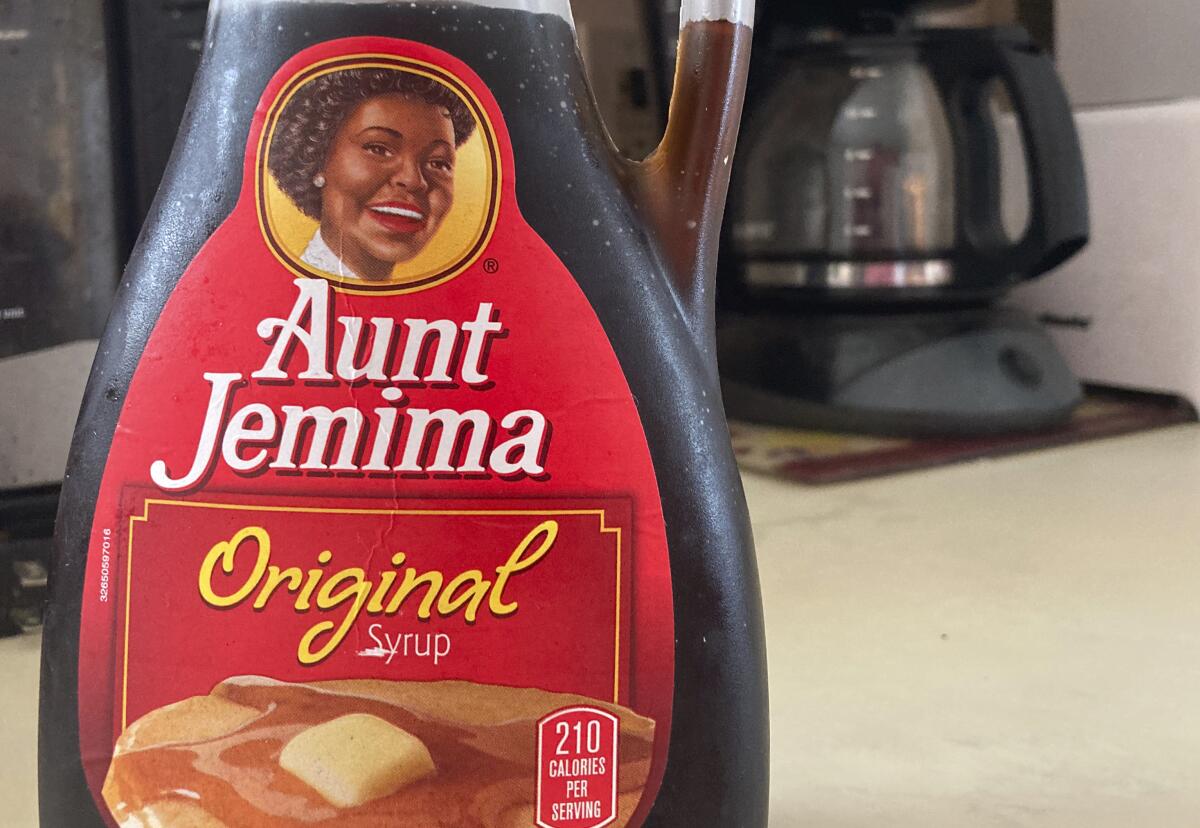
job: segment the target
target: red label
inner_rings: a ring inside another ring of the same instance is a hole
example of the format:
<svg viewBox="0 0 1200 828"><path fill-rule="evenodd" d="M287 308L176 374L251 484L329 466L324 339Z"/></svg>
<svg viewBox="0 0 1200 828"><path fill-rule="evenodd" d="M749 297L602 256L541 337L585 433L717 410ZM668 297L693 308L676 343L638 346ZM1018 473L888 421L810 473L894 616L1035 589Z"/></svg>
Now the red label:
<svg viewBox="0 0 1200 828"><path fill-rule="evenodd" d="M407 41L365 38L323 43L289 61L266 89L251 131L241 201L181 277L150 338L128 392L97 500L80 645L80 736L85 769L101 810L115 824L323 825L348 824L540 825L549 828L641 825L661 783L671 725L673 622L670 570L657 483L636 406L604 330L573 277L520 215L504 114L471 68L445 53Z"/></svg>

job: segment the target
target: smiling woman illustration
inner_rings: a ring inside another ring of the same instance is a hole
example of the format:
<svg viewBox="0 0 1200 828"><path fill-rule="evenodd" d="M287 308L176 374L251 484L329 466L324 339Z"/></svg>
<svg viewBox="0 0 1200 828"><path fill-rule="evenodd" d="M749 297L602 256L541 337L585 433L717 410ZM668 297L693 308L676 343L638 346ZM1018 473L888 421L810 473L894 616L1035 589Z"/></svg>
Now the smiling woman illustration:
<svg viewBox="0 0 1200 828"><path fill-rule="evenodd" d="M328 73L302 86L282 110L271 142L268 166L280 188L301 212L319 222L319 227L300 259L310 267L345 278L375 282L392 280L395 267L416 257L436 235L453 203L456 153L477 128L475 118L462 100L443 83L414 73L391 69L357 68Z"/></svg>

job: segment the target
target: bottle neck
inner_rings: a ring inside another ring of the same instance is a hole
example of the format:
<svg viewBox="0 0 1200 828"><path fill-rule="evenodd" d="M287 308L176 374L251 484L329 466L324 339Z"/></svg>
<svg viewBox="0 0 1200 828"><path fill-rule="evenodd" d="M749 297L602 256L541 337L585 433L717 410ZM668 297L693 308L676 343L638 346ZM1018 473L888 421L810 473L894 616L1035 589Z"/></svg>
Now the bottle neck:
<svg viewBox="0 0 1200 828"><path fill-rule="evenodd" d="M553 14L573 23L570 0L415 0L422 5L467 5L488 8L523 11L539 14ZM237 8L258 6L262 7L281 6L301 7L307 5L341 5L354 6L377 5L410 5L414 0L213 0L210 4L210 15L217 15L225 11ZM704 0L709 3L739 2L744 0Z"/></svg>
<svg viewBox="0 0 1200 828"><path fill-rule="evenodd" d="M224 54L224 70L243 74L259 65L277 69L280 62L317 43L346 37L373 36L413 39L456 53L468 43L477 48L485 42L492 44L479 57L496 48L508 48L517 42L548 55L547 65L576 57L577 49L553 49L546 41L552 32L574 39L570 0L210 0L205 53L215 59L218 53ZM480 23L486 17L493 25Z"/></svg>

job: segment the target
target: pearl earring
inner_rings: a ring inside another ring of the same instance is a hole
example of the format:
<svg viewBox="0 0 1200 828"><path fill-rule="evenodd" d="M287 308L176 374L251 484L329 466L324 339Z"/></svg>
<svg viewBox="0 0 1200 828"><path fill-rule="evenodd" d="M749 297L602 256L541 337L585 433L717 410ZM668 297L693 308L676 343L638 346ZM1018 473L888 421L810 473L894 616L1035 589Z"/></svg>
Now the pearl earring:
<svg viewBox="0 0 1200 828"><path fill-rule="evenodd" d="M327 181L326 177L323 174L319 173L313 178L313 183L318 189L322 188L326 185Z"/></svg>

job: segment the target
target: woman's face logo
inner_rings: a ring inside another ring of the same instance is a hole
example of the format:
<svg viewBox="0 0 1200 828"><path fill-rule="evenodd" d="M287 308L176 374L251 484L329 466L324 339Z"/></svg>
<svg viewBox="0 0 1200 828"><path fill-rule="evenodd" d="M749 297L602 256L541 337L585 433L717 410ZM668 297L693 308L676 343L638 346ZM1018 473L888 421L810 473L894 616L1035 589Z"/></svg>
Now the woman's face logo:
<svg viewBox="0 0 1200 828"><path fill-rule="evenodd" d="M452 205L456 156L454 127L445 107L395 94L369 98L349 114L332 141L322 172L321 232L326 242L355 274L368 281L389 279L396 264L411 260L427 245L441 225Z"/></svg>
<svg viewBox="0 0 1200 828"><path fill-rule="evenodd" d="M460 80L429 65L414 66L412 71L380 65L387 57L372 55L368 64L353 63L307 76L301 73L278 94L260 147L258 204L265 237L278 257L296 274L326 277L352 292L409 292L444 282L467 269L485 249L497 220L501 174L496 136L482 107Z"/></svg>

